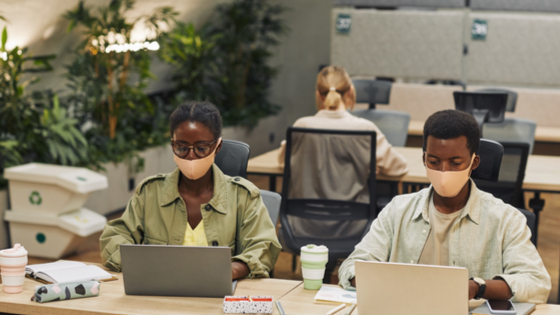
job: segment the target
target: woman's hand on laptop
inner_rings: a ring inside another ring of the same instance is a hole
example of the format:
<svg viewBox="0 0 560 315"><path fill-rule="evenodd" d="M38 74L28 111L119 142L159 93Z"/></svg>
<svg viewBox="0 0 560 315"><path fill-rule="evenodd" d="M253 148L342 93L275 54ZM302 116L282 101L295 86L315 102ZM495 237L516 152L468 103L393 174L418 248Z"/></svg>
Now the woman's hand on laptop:
<svg viewBox="0 0 560 315"><path fill-rule="evenodd" d="M247 277L250 271L248 267L244 262L239 261L235 261L231 263L232 265L232 280L234 280Z"/></svg>

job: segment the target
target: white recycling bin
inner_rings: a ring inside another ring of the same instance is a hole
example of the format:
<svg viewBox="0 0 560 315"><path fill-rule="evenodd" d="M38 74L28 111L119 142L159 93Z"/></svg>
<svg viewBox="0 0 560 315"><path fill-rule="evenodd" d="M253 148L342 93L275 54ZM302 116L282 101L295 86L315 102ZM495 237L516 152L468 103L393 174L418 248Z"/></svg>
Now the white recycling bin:
<svg viewBox="0 0 560 315"><path fill-rule="evenodd" d="M9 180L9 186L11 209L19 211L39 211L56 217L58 214L73 210L80 209L87 200L91 192L98 190L108 188L107 178L103 175L84 168L35 163L31 163L5 169L4 173L4 177Z"/></svg>
<svg viewBox="0 0 560 315"><path fill-rule="evenodd" d="M34 256L57 259L73 252L92 234L102 231L106 223L106 218L102 215L82 207L87 200L91 192L108 187L107 177L84 168L32 163L5 169L4 177L9 180L9 186L11 209L4 212L4 219L9 222L9 227L12 244L19 243L25 246L30 256Z"/></svg>
<svg viewBox="0 0 560 315"><path fill-rule="evenodd" d="M11 242L13 244L19 243L24 245L30 256L58 259L75 251L86 241L89 236L102 230L107 222L105 217L95 212L84 208L67 212L54 217L49 214L46 215L41 212L19 211L5 211L4 219L9 222Z"/></svg>

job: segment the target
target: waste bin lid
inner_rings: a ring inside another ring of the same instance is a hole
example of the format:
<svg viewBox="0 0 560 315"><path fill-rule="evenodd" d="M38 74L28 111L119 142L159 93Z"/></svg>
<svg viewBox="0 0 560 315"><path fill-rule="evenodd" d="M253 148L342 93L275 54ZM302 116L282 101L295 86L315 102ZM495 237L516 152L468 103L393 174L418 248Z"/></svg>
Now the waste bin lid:
<svg viewBox="0 0 560 315"><path fill-rule="evenodd" d="M26 211L8 210L4 212L4 219L9 222L13 222L29 224L52 226L57 226L65 230L80 236L85 237L102 230L107 222L106 217L91 210L84 208L71 211L56 216L47 214L41 211Z"/></svg>
<svg viewBox="0 0 560 315"><path fill-rule="evenodd" d="M31 163L4 169L4 177L9 180L15 180L29 182L58 185L74 192L86 194L94 191L104 189L108 187L108 182L106 176L100 174L87 169L86 168L36 163Z"/></svg>

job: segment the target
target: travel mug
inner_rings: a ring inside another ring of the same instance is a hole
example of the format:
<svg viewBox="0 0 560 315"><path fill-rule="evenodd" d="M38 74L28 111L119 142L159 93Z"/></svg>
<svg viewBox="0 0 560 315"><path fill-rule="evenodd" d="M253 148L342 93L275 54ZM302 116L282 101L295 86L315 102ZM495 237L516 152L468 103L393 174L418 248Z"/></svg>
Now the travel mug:
<svg viewBox="0 0 560 315"><path fill-rule="evenodd" d="M23 290L23 285L25 277L25 270L28 260L28 253L22 245L16 243L13 248L2 250L0 252L0 272L5 293L21 293Z"/></svg>
<svg viewBox="0 0 560 315"><path fill-rule="evenodd" d="M322 286L322 282L325 272L325 268L328 261L328 248L323 245L318 246L311 244L301 247L301 251L300 260L302 264L302 271L304 282L304 289L311 290L319 290Z"/></svg>

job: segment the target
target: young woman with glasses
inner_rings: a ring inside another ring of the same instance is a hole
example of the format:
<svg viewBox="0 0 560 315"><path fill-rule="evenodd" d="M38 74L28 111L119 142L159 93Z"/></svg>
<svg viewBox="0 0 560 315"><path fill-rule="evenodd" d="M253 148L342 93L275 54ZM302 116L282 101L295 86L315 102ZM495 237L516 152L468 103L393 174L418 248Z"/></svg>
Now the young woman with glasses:
<svg viewBox="0 0 560 315"><path fill-rule="evenodd" d="M149 177L139 184L122 217L108 223L100 239L102 260L104 265L116 271L122 270L119 249L120 244L147 244L201 246L230 246L232 258L232 279L268 277L275 263L281 248L273 225L261 198L259 189L250 182L240 177L228 177L213 162L222 145L222 122L218 109L209 102L190 102L178 107L170 116L171 145L178 168L172 173Z"/></svg>

